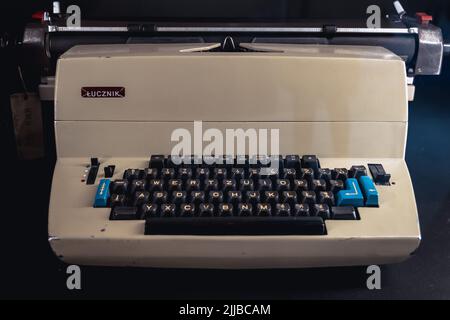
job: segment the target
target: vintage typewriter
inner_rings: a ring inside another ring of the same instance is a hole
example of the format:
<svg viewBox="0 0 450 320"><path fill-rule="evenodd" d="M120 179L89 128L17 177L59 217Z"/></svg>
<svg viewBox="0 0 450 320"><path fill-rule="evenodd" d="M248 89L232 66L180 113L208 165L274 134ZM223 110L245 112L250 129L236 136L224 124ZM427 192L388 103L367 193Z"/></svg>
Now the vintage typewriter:
<svg viewBox="0 0 450 320"><path fill-rule="evenodd" d="M389 26L371 29L322 24L275 25L237 24L96 24L71 27L58 25L55 19L44 18L44 23L26 29L24 45L34 48L44 46L49 65L55 63L55 124L57 160L54 172L49 211L49 242L56 255L68 263L96 265L215 268L282 268L379 264L399 262L411 255L419 245L421 237L413 188L404 157L408 124L408 101L414 97L413 76L439 74L445 48L440 29L429 23L429 17L423 14L407 19L401 14ZM203 155L204 135L209 129L226 137L226 130L278 132L278 147L263 154L250 153L254 146L233 147L231 154L224 151L229 139L224 139L222 152ZM173 133L178 129L189 132L197 145L192 152L178 157L173 154ZM41 86L41 97L48 96L54 79L48 77Z"/></svg>

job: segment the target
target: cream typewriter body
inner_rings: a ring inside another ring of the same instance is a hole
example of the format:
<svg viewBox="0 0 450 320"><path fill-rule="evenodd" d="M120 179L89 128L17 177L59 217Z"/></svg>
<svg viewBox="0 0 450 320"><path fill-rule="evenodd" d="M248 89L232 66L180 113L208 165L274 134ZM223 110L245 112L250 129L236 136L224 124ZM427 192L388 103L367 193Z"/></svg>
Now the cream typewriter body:
<svg viewBox="0 0 450 320"><path fill-rule="evenodd" d="M58 158L54 173L49 214L49 241L56 255L70 264L191 268L288 268L380 264L400 262L416 250L420 241L420 232L413 188L404 158L408 123L408 87L404 60L382 47L314 45L241 44L247 52L210 52L215 44L163 44L76 46L60 57L56 76L55 121ZM157 155L170 155L173 147L172 134L176 129L185 129L195 135L194 121L202 121L202 133L211 128L223 133L228 129L279 129L279 151L283 164L277 177L256 177L248 173L259 166L173 166ZM189 179L199 179L198 168L210 169L207 179L217 180L219 185L206 190L204 185L192 190L205 191L204 200L194 201L179 168L190 169ZM171 185L153 189L154 180L165 180L161 171L166 168L174 169L170 180L179 180L185 185L171 189ZM254 202L245 195L250 191L258 191L260 198ZM179 204L174 197L173 191L187 192ZM222 203L235 204L229 214L224 214ZM167 197L160 201L154 198L155 192L167 192ZM241 192L241 199L229 199L229 191ZM240 179L251 180L252 186L245 190ZM213 204L210 211L198 208L201 203ZM211 200L210 191L222 192L221 197ZM235 177L234 167L244 169L243 176ZM224 178L237 183L225 190ZM143 192L144 203L134 198L137 191ZM260 186L263 178L273 184L266 189ZM267 191L277 193L278 199L268 199ZM173 204L170 214L161 207L165 204ZM291 186L284 189L279 180L287 180ZM192 214L186 213L185 204L192 205ZM357 193L361 202L347 199ZM332 193L333 199L323 199L325 192ZM295 199L290 199L285 191L295 193ZM299 180L309 185L302 189ZM241 206L253 202L252 208ZM147 203L149 212L141 209ZM291 204L287 211L284 204Z"/></svg>

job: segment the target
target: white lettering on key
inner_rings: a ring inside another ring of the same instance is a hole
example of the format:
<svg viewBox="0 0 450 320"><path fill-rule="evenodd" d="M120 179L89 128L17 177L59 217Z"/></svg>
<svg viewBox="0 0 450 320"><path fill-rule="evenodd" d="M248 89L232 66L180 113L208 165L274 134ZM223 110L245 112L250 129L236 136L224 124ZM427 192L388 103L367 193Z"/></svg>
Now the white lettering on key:
<svg viewBox="0 0 450 320"><path fill-rule="evenodd" d="M346 196L354 196L358 195L358 192L356 186L354 182L352 182L352 184L353 190L351 190L355 192L351 193L345 193Z"/></svg>

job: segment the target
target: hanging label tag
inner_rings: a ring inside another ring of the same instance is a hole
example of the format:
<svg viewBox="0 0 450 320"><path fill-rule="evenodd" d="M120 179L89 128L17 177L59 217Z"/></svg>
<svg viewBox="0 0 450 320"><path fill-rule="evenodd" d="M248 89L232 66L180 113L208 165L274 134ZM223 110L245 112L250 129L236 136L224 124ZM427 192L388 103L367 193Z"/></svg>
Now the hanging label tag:
<svg viewBox="0 0 450 320"><path fill-rule="evenodd" d="M30 160L44 157L44 147L43 130L41 108L41 102L38 95L35 93L29 93L26 95L23 93L17 93L10 96L11 107L18 155L19 159L24 160Z"/></svg>

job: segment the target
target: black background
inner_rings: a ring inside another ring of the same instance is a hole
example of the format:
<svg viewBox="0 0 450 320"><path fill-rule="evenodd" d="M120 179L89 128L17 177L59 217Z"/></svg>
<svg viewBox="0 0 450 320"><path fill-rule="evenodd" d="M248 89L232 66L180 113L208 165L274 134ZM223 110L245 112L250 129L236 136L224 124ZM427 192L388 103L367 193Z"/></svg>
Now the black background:
<svg viewBox="0 0 450 320"><path fill-rule="evenodd" d="M407 153L407 160L415 189L421 224L423 241L417 253L405 263L382 267L382 291L367 291L365 268L334 268L299 270L245 270L241 271L141 269L82 267L82 291L69 293L65 285L65 265L55 258L47 243L47 215L52 169L51 159L23 162L17 160L8 101L9 94L17 90L18 84L13 62L15 57L2 50L0 55L2 85L1 90L0 138L1 143L0 156L3 160L0 196L0 297L9 298L103 298L108 297L119 298L242 299L355 298L368 299L425 298L450 299L450 118L450 61L445 61L442 75L438 77L420 77L416 79L416 99L410 106L410 120ZM284 21L303 18L352 18L363 19L366 6L370 4L381 4L384 13L394 13L390 1L311 1L241 0L215 1L211 0L121 1L69 1L82 7L83 18L126 18L162 20L182 19L223 21L238 20L252 21L259 20ZM1 32L18 33L34 11L48 7L49 1L2 1ZM401 1L408 12L425 11L433 14L436 23L444 29L444 34L450 38L449 17L449 1Z"/></svg>
<svg viewBox="0 0 450 320"><path fill-rule="evenodd" d="M245 20L266 20L279 21L292 19L351 18L364 19L366 8L373 3L379 5L384 13L394 13L393 1L387 0L338 0L334 1L326 0L163 0L71 0L61 1L63 7L74 3L81 7L83 18L90 19L114 19L121 18L128 19L132 18L137 19L143 18L150 19L185 19L228 20L232 19ZM3 8L9 11L4 11L3 22L13 20L29 18L32 12L44 9L50 10L52 1L34 0L18 0L16 1L2 1ZM448 15L449 2L445 0L424 1L420 0L403 0L401 2L408 13L412 15L416 12L421 11L432 13L435 17Z"/></svg>

